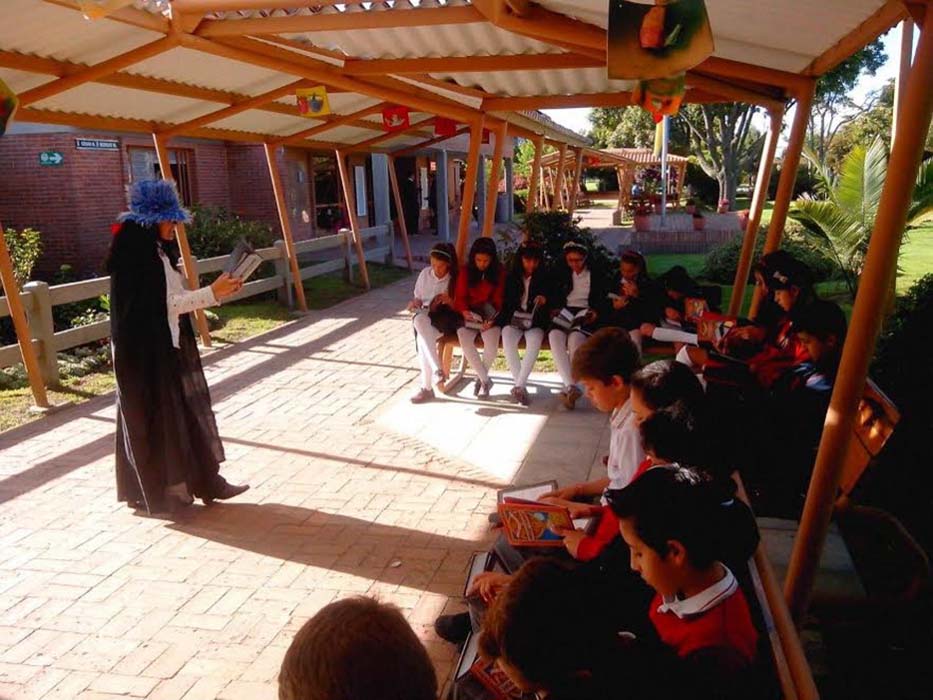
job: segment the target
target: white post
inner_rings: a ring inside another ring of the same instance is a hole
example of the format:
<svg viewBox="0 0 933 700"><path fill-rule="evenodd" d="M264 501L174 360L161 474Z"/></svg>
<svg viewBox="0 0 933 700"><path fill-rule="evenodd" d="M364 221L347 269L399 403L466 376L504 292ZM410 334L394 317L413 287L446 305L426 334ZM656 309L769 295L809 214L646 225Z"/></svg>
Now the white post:
<svg viewBox="0 0 933 700"><path fill-rule="evenodd" d="M661 184L662 188L661 199L661 229L665 229L666 221L667 195L668 183L668 158L669 116L664 116L662 122L661 164Z"/></svg>

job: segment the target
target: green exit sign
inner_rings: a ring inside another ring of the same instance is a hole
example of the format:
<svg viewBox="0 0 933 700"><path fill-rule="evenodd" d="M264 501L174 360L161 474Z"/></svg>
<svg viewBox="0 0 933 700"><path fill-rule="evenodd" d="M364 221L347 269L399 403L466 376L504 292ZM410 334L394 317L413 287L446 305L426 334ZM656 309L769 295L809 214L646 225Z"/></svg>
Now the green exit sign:
<svg viewBox="0 0 933 700"><path fill-rule="evenodd" d="M62 153L55 151L46 151L39 154L39 164L43 166L58 166L62 164L64 160L64 157Z"/></svg>

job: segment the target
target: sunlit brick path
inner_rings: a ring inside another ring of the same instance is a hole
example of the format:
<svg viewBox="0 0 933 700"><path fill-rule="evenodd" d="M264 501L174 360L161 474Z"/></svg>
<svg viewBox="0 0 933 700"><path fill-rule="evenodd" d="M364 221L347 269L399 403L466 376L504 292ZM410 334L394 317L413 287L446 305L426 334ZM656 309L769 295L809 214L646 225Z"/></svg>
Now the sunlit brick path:
<svg viewBox="0 0 933 700"><path fill-rule="evenodd" d="M112 470L113 400L108 396L0 436L0 698L151 698L155 700L275 697L277 667L295 631L323 605L345 595L370 594L400 606L425 643L444 683L455 660L452 647L435 638L430 623L444 608L458 609L467 558L488 539L486 513L493 507L497 485L514 479L583 478L606 449L606 421L589 410L556 413L552 382L540 382L532 409L517 409L505 400L509 385L496 386L497 401L478 404L466 388L460 396L417 408L406 402L416 376L411 322L403 311L412 281L405 280L207 357L207 373L228 458L223 473L233 482L248 481L253 489L235 502L195 508L178 521L141 517L115 501Z"/></svg>

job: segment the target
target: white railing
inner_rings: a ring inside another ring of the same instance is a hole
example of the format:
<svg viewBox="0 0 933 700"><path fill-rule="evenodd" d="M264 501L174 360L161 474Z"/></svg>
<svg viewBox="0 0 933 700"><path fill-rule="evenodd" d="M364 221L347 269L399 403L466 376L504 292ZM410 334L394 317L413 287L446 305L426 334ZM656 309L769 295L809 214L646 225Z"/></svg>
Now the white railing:
<svg viewBox="0 0 933 700"><path fill-rule="evenodd" d="M58 352L108 338L110 334L110 319L58 332L54 331L53 308L65 304L95 299L110 292L110 277L101 277L83 281L52 286L44 282L27 282L19 295L29 319L33 345L38 356L45 383L54 386L59 380L57 361ZM294 245L299 256L340 251L340 256L299 268L302 280L342 270L349 281L353 281L353 267L358 264L351 229L340 229L337 234L298 242ZM226 303L274 291L278 292L279 302L293 306L292 278L283 241L277 241L274 246L256 250L263 259L275 263L274 275L247 282L237 294L229 298ZM393 240L391 224L361 229L366 260L393 264ZM227 261L226 255L195 261L199 275L215 273L222 270ZM22 359L17 344L0 347L0 369L20 363ZM0 319L9 316L9 308L5 297L0 296Z"/></svg>

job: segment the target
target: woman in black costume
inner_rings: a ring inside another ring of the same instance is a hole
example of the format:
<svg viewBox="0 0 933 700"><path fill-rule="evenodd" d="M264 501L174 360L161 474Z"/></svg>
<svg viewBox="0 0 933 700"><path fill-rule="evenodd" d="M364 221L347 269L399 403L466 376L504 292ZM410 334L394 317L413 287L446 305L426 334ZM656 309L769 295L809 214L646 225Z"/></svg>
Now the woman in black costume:
<svg viewBox="0 0 933 700"><path fill-rule="evenodd" d="M187 290L175 266L180 257L175 239L175 223L190 221L190 214L181 207L172 181L150 180L136 182L130 190L130 210L119 217L106 266L111 278L110 306L113 359L117 384L116 471L117 499L145 512L176 512L192 503L195 496L207 503L236 496L250 487L231 485L219 474L220 464L225 459L189 315L195 309L210 307L239 290L243 283L225 273L209 286L193 291Z"/></svg>

